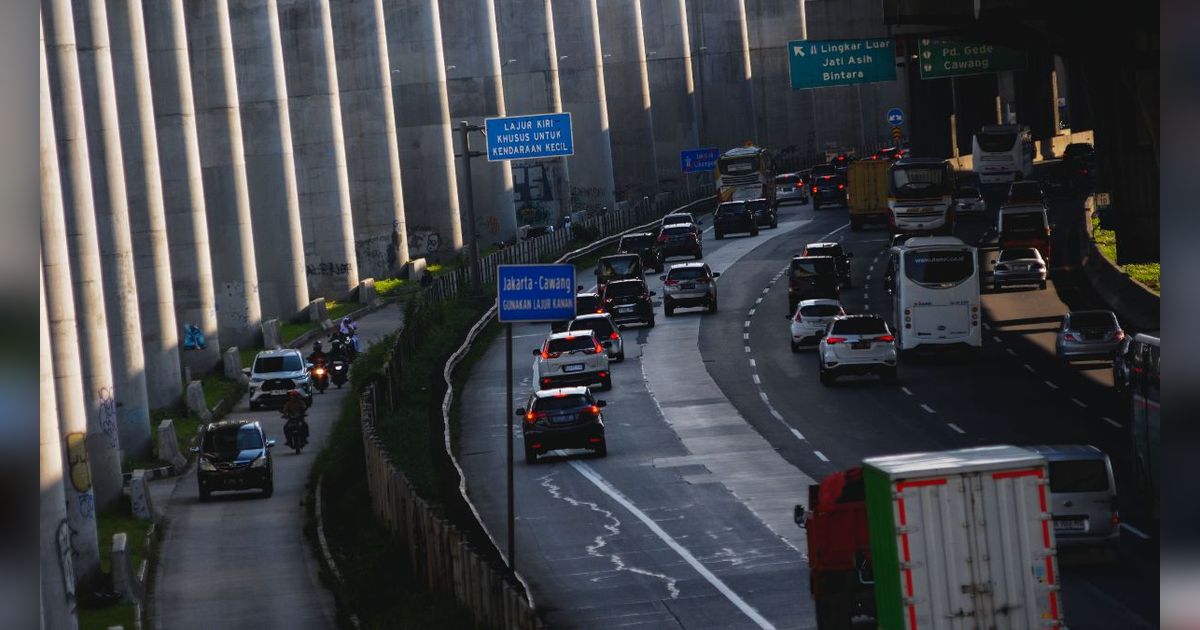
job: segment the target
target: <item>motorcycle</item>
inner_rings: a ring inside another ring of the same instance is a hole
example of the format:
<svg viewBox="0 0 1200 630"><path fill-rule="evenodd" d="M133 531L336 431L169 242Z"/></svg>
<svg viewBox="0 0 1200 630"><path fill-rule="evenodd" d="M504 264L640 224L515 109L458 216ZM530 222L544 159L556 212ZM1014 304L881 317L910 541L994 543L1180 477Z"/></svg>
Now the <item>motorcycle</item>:
<svg viewBox="0 0 1200 630"><path fill-rule="evenodd" d="M309 428L303 413L290 416L283 414L285 420L284 431L286 443L289 448L293 448L296 454L300 453L303 447L307 445L308 441Z"/></svg>
<svg viewBox="0 0 1200 630"><path fill-rule="evenodd" d="M346 362L336 359L330 363L330 377L334 385L340 389L348 381L348 368Z"/></svg>
<svg viewBox="0 0 1200 630"><path fill-rule="evenodd" d="M348 362L353 362L356 357L357 353L353 340L349 335L344 335L340 333L336 333L331 339L332 350L330 354L344 356Z"/></svg>
<svg viewBox="0 0 1200 630"><path fill-rule="evenodd" d="M310 375L315 389L323 394L329 384L329 372L323 363L317 363L310 368Z"/></svg>

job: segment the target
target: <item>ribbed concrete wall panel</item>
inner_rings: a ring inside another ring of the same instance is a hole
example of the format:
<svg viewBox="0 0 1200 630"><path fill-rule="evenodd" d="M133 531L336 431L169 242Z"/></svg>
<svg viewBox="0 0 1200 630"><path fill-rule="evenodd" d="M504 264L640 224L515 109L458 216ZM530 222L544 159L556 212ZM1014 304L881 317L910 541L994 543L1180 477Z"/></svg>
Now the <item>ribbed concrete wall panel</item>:
<svg viewBox="0 0 1200 630"><path fill-rule="evenodd" d="M653 106L659 113L653 117L656 165L659 183L663 189L683 190L688 187L680 168L680 151L699 148L698 125L687 11L687 0L643 0L642 7L648 78Z"/></svg>
<svg viewBox="0 0 1200 630"><path fill-rule="evenodd" d="M652 197L657 191L652 95L649 86L641 0L597 0L601 34L606 98L611 126L610 136L613 159L614 182L618 199L633 202L645 197Z"/></svg>
<svg viewBox="0 0 1200 630"><path fill-rule="evenodd" d="M754 139L755 131L753 97L746 60L748 43L743 36L743 0L697 0L688 4L691 13L689 24L692 34L693 61L701 103L701 141L709 146L715 146L724 151Z"/></svg>

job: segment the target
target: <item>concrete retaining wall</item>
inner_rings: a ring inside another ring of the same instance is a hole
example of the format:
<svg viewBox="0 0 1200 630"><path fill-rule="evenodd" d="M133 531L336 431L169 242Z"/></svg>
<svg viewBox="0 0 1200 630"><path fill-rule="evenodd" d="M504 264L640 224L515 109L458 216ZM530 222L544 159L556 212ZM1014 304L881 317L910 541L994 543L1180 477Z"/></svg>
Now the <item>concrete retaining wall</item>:
<svg viewBox="0 0 1200 630"><path fill-rule="evenodd" d="M1160 297L1144 285L1132 278L1101 253L1093 242L1088 247L1083 267L1083 271L1092 287L1106 303L1117 315L1123 325L1131 327L1139 331L1158 331L1160 324Z"/></svg>

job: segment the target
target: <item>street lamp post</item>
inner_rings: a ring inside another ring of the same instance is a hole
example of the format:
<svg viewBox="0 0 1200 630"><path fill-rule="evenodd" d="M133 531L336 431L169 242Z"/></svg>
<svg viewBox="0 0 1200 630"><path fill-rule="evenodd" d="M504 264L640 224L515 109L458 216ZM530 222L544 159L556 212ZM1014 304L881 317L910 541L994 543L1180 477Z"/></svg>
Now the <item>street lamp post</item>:
<svg viewBox="0 0 1200 630"><path fill-rule="evenodd" d="M471 125L466 121L460 121L460 129L462 140L462 153L455 156L463 158L463 176L465 180L466 245L468 250L470 269L470 277L472 293L478 295L481 288L479 253L473 194L473 184L471 166L471 158L485 156L485 152L472 151L470 147L470 132L483 130L483 126Z"/></svg>

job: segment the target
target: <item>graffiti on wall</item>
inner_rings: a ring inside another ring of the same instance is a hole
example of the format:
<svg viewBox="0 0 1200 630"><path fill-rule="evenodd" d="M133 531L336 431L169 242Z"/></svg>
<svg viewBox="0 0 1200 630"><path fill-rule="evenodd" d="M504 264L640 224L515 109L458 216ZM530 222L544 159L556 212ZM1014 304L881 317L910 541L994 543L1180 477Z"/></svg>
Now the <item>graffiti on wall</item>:
<svg viewBox="0 0 1200 630"><path fill-rule="evenodd" d="M92 486L90 476L90 471L86 446L86 435L80 431L66 434L66 440L68 460L68 467L73 488L78 492L88 492Z"/></svg>
<svg viewBox="0 0 1200 630"><path fill-rule="evenodd" d="M71 541L72 533L70 527L64 519L59 523L56 533L57 551L63 579L67 605L70 612L74 615L75 605L75 579L73 565L74 548Z"/></svg>
<svg viewBox="0 0 1200 630"><path fill-rule="evenodd" d="M394 271L399 264L399 254L402 238L399 222L394 220L391 232L357 239L355 243L358 267L361 270L366 270L366 275L374 275Z"/></svg>
<svg viewBox="0 0 1200 630"><path fill-rule="evenodd" d="M606 192L604 188L593 186L588 187L578 186L571 186L571 204L574 212L584 211L590 214L594 214L602 211L605 206Z"/></svg>
<svg viewBox="0 0 1200 630"><path fill-rule="evenodd" d="M559 170L559 161L531 161L513 162L511 166L513 179L514 200L518 223L522 225L548 225L556 222L562 211L562 205L558 195L561 185L561 176Z"/></svg>
<svg viewBox="0 0 1200 630"><path fill-rule="evenodd" d="M308 276L345 276L349 274L351 270L351 264L347 262L322 262L318 263L310 263L306 265L306 271Z"/></svg>
<svg viewBox="0 0 1200 630"><path fill-rule="evenodd" d="M431 227L411 227L408 232L407 239L410 257L414 258L436 254L443 248L443 242L442 235L435 229Z"/></svg>
<svg viewBox="0 0 1200 630"><path fill-rule="evenodd" d="M98 415L99 425L113 447L118 447L117 420L117 405L112 389L107 387L102 387L97 391Z"/></svg>

